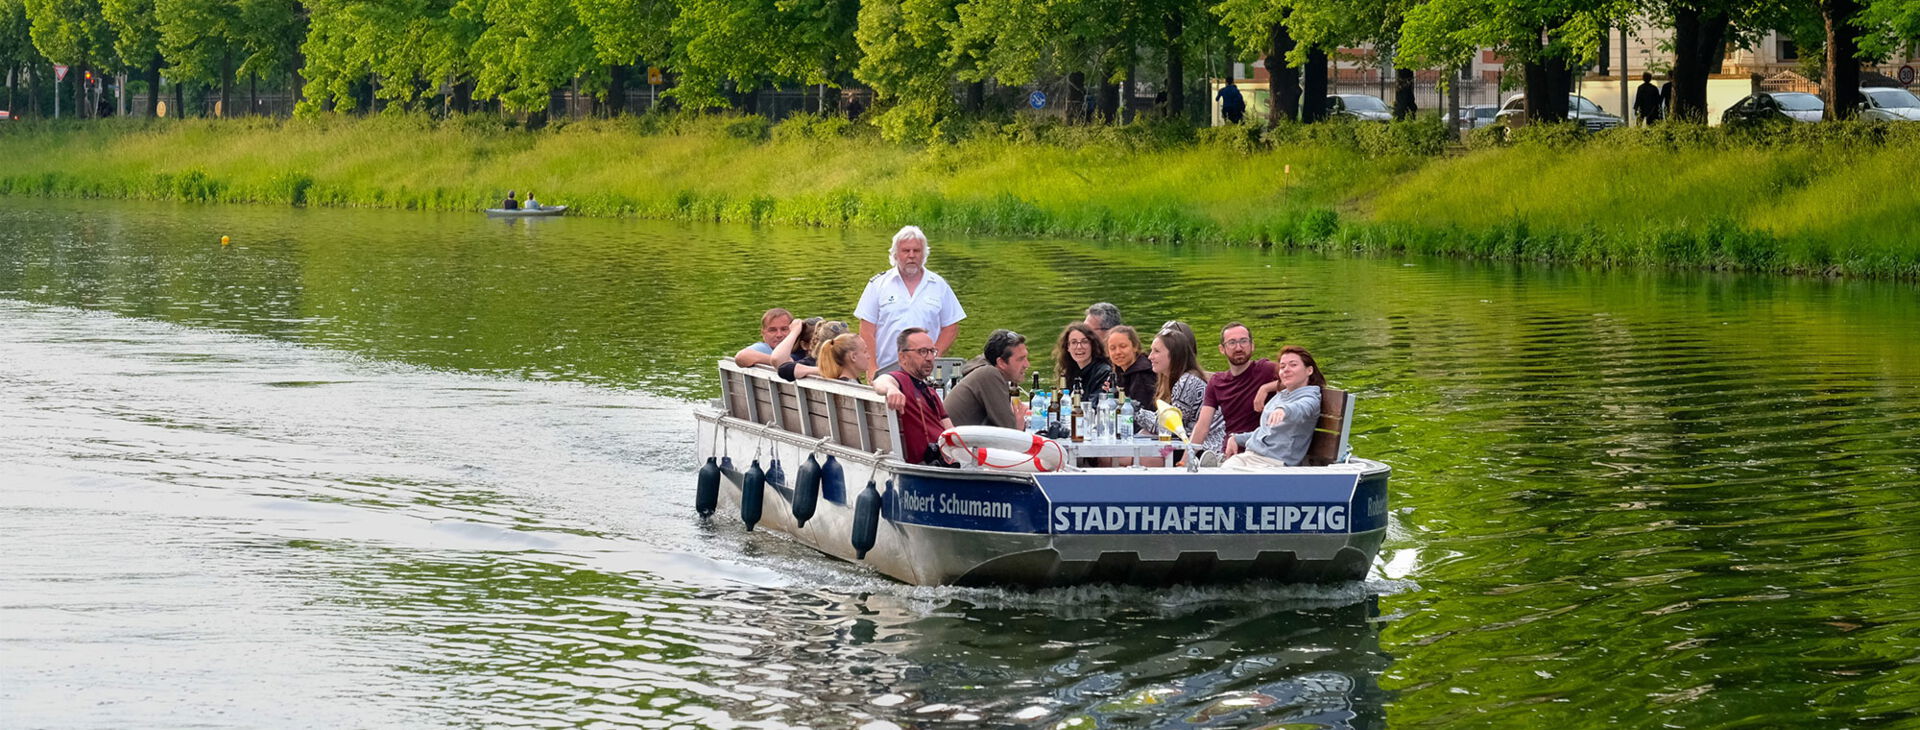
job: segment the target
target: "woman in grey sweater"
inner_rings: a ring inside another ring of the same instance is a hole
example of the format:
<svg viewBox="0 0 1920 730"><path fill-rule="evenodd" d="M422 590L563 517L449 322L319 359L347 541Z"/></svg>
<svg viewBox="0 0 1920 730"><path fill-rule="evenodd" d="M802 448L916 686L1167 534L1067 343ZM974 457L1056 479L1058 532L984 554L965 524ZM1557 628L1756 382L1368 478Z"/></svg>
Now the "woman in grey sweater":
<svg viewBox="0 0 1920 730"><path fill-rule="evenodd" d="M1311 354L1301 346L1283 347L1277 359L1279 392L1268 400L1263 410L1259 427L1246 439L1243 450L1226 460L1222 466L1249 468L1300 465L1304 459L1321 411L1321 388L1326 382ZM1228 450L1235 450L1236 444L1228 443Z"/></svg>

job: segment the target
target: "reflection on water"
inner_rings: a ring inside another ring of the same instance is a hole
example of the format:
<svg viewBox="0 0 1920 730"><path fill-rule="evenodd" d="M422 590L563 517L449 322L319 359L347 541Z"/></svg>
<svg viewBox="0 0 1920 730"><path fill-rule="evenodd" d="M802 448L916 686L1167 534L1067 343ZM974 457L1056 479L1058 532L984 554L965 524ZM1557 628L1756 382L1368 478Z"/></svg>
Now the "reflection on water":
<svg viewBox="0 0 1920 730"><path fill-rule="evenodd" d="M1920 580L1913 572L1920 521L1920 301L1911 285L1571 270L935 236L932 266L953 281L970 313L959 346L974 349L994 325L1045 337L1093 300L1114 300L1133 321L1251 322L1264 350L1286 341L1311 346L1335 383L1359 395L1356 450L1395 465L1395 522L1375 579L1358 585L1157 591L1095 588L1033 593L900 587L767 534L690 520L690 399L711 396L711 358L747 342L768 303L842 318L885 254L883 234L681 226L567 219L505 223L472 216L12 201L0 214L0 622L0 712L22 726L862 726L1380 726L1388 724L1896 724L1918 720L1909 689L1920 681Z"/></svg>

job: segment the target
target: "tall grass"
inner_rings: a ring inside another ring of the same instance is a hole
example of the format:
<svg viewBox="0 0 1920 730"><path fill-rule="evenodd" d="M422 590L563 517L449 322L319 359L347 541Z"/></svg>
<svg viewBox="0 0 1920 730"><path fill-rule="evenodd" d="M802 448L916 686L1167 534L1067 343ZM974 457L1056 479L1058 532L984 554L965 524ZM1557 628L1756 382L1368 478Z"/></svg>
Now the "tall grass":
<svg viewBox="0 0 1920 730"><path fill-rule="evenodd" d="M189 121L109 120L78 124L22 122L0 129L0 194L132 198L462 211L491 206L512 189L587 215L810 225L891 227L908 222L944 229L1010 234L1190 241L1572 261L1603 265L1698 267L1920 278L1920 191L1910 157L1920 136L1903 128L1860 126L1764 135L1684 128L1617 131L1589 138L1545 130L1507 144L1478 137L1471 153L1449 153L1438 123L1190 130L1182 126L1066 127L1042 122L972 123L949 142L923 147L888 143L864 127L829 118L797 117L774 125L756 117L651 115L628 119L578 122L530 132L492 117Z"/></svg>

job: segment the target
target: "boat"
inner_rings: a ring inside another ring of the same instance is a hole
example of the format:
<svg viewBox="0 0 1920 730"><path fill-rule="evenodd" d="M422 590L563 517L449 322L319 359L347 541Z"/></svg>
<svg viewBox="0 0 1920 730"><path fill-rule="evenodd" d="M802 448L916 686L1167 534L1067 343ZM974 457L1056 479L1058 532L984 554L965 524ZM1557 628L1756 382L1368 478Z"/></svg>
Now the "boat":
<svg viewBox="0 0 1920 730"><path fill-rule="evenodd" d="M542 206L535 208L508 209L500 208L489 208L484 211L490 217L541 217L562 215L569 207L561 204L560 206Z"/></svg>
<svg viewBox="0 0 1920 730"><path fill-rule="evenodd" d="M721 396L695 409L699 467L695 505L700 516L778 532L830 556L865 565L898 581L919 585L1048 587L1096 583L1155 585L1224 583L1257 580L1324 583L1365 579L1386 535L1389 466L1350 455L1347 445L1355 399L1342 391L1323 387L1323 410L1306 465L1253 471L1219 467L1075 467L1035 473L926 466L902 461L898 417L868 386L814 378L788 382L767 367L745 368L720 360ZM1161 447L1145 440L1074 449L1079 455Z"/></svg>

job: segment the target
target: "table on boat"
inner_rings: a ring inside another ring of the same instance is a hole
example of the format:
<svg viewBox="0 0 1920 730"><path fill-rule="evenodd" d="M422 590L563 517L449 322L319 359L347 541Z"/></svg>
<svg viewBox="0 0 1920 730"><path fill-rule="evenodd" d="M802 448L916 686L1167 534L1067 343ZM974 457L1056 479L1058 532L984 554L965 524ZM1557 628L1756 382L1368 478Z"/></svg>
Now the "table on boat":
<svg viewBox="0 0 1920 730"><path fill-rule="evenodd" d="M1147 439L1083 441L1077 443L1065 440L1057 440L1065 449L1068 456L1076 465L1084 459L1103 458L1121 458L1148 459L1158 462L1161 458L1163 450L1180 448L1179 442Z"/></svg>

